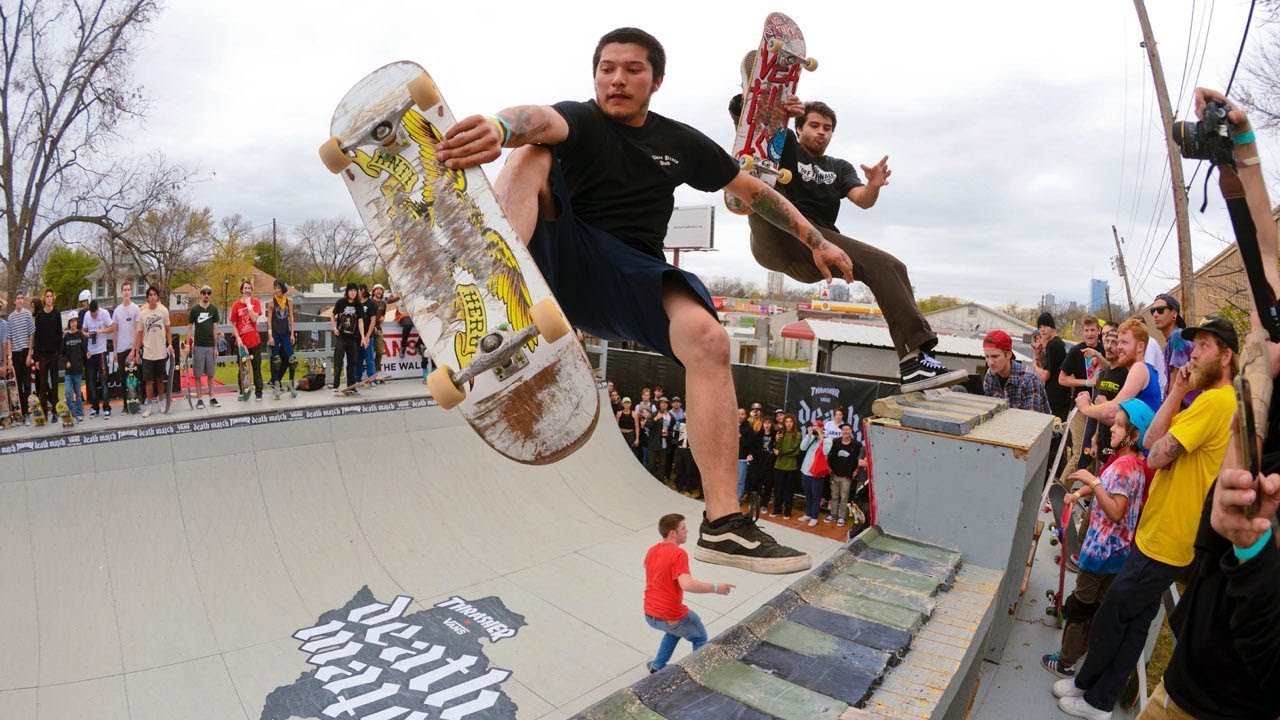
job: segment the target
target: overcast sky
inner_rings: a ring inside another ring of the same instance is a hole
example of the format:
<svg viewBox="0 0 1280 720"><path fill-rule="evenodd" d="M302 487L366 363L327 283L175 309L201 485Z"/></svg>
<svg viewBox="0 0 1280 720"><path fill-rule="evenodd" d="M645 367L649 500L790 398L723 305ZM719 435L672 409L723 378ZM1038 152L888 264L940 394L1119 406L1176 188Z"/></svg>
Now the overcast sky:
<svg viewBox="0 0 1280 720"><path fill-rule="evenodd" d="M820 68L801 77L800 97L825 100L840 114L830 154L867 165L888 153L894 176L869 212L845 202L839 221L842 232L893 252L907 264L918 296L949 294L992 304L1035 304L1046 291L1061 300L1087 300L1090 277L1110 280L1114 302L1123 297L1123 286L1111 268L1113 222L1123 235L1139 303L1176 282L1176 233L1158 254L1172 218L1167 166L1139 27L1131 3L1112 0L1068 3L844 2L646 2L606 5L580 2L333 2L281 3L173 0L143 40L135 70L152 103L145 123L130 139L130 150L156 149L199 173L189 199L221 216L239 213L261 225L276 217L284 231L312 217L358 217L342 182L323 169L315 150L329 135L331 111L351 84L391 60L411 59L427 67L457 116L493 112L512 105L592 97L590 55L600 34L630 24L654 33L668 50L667 78L650 108L697 127L727 147L733 131L724 106L738 88L738 60L757 42L764 17L774 9L798 21ZM1150 11L1171 93L1186 115L1192 85L1225 86L1249 9L1246 0L1204 3L1153 2ZM681 264L704 276L739 276L764 284L764 273L749 256L746 223L725 210L720 197L682 188L677 203L716 205L716 252L685 255ZM1192 191L1194 254L1202 263L1222 250L1231 233L1215 183L1206 215L1199 216L1200 183ZM1267 137L1263 157L1273 169L1276 156ZM1265 36L1256 26L1249 43ZM486 168L491 180L501 165Z"/></svg>

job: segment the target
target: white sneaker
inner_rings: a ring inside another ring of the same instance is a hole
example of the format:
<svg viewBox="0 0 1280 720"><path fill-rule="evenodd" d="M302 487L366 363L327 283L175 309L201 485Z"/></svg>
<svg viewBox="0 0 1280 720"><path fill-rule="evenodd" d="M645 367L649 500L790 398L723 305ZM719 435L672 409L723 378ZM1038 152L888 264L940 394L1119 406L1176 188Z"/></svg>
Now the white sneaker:
<svg viewBox="0 0 1280 720"><path fill-rule="evenodd" d="M1113 712L1099 710L1091 705L1081 696L1067 696L1061 698L1058 703L1059 709L1072 716L1083 718L1087 720L1110 720Z"/></svg>
<svg viewBox="0 0 1280 720"><path fill-rule="evenodd" d="M838 525L836 526L844 526L846 521L843 519L838 519L836 524Z"/></svg>
<svg viewBox="0 0 1280 720"><path fill-rule="evenodd" d="M803 515L799 518L799 522L807 522L812 519L811 517L806 514L804 515Z"/></svg>
<svg viewBox="0 0 1280 720"><path fill-rule="evenodd" d="M1074 678L1065 678L1056 681L1052 687L1052 695L1057 698L1072 697L1083 697L1084 691L1076 686Z"/></svg>
<svg viewBox="0 0 1280 720"><path fill-rule="evenodd" d="M810 527L814 527L818 525L818 520L815 518L808 520L808 526Z"/></svg>
<svg viewBox="0 0 1280 720"><path fill-rule="evenodd" d="M152 405L149 403L147 403L142 413L142 417L145 418L150 417L152 413Z"/></svg>
<svg viewBox="0 0 1280 720"><path fill-rule="evenodd" d="M827 523L833 522L837 519L836 518L833 514L829 514L825 517L824 522L829 522Z"/></svg>

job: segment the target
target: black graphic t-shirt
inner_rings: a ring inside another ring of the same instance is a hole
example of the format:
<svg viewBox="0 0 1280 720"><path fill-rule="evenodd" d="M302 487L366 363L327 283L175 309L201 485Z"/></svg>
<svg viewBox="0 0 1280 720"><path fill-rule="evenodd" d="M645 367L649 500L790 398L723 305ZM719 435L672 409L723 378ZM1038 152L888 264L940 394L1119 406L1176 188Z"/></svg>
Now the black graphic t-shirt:
<svg viewBox="0 0 1280 720"><path fill-rule="evenodd" d="M561 165L570 190L574 215L591 225L648 254L662 258L662 248L674 202L674 189L684 183L704 192L719 191L732 181L740 169L732 157L699 130L649 111L643 127L635 128L612 121L593 102L563 101L553 106L569 125L568 139L551 149Z"/></svg>
<svg viewBox="0 0 1280 720"><path fill-rule="evenodd" d="M270 314L270 327L273 334L279 336L285 336L289 334L289 313L291 301L286 297L285 304L281 305L277 299L273 296L268 302L268 311Z"/></svg>
<svg viewBox="0 0 1280 720"><path fill-rule="evenodd" d="M358 300L350 303L344 296L336 302L334 308L334 318L339 334L346 336L358 336L360 329L359 320L366 318L364 303Z"/></svg>
<svg viewBox="0 0 1280 720"><path fill-rule="evenodd" d="M1086 358L1083 351L1088 348L1101 351L1102 346L1099 340L1094 346L1089 346L1083 342L1078 343L1067 351L1060 370L1073 378L1080 380L1086 380L1091 373L1092 361ZM1090 388L1084 387L1073 387L1068 389L1072 398L1081 393L1090 393Z"/></svg>
<svg viewBox="0 0 1280 720"><path fill-rule="evenodd" d="M800 145L794 132L788 129L781 162L782 167L792 170L793 177L789 184L776 183L775 187L813 224L836 231L836 222L841 202L851 190L864 184L853 165L847 161L829 156L813 158Z"/></svg>
<svg viewBox="0 0 1280 720"><path fill-rule="evenodd" d="M1101 373L1097 382L1095 398L1100 396L1106 400L1114 400L1125 383L1129 369L1127 366L1109 368Z"/></svg>
<svg viewBox="0 0 1280 720"><path fill-rule="evenodd" d="M206 307L198 304L192 307L189 316L193 329L194 345L198 347L214 347L216 325L221 321L219 308L212 303Z"/></svg>

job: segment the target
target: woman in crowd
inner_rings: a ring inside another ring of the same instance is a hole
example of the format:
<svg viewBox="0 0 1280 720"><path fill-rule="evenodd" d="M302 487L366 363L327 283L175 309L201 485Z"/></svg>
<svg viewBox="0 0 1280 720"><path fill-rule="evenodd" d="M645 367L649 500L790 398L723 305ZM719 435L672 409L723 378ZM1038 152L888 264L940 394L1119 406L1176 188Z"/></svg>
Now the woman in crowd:
<svg viewBox="0 0 1280 720"><path fill-rule="evenodd" d="M817 525L826 479L830 473L826 458L831 448L831 439L825 437L823 420L815 420L801 442L800 449L805 455L799 469L805 500L805 514L800 518L800 522L807 522L812 527ZM817 463L819 450L822 454L822 461Z"/></svg>
<svg viewBox="0 0 1280 720"><path fill-rule="evenodd" d="M774 486L774 497L772 515L778 515L790 520L795 489L799 479L799 459L801 438L794 415L786 414L783 420L783 426L775 439Z"/></svg>
<svg viewBox="0 0 1280 720"><path fill-rule="evenodd" d="M616 421L624 440L639 460L641 456L639 443L638 418L632 408L632 401L628 396L621 399L621 409L615 413Z"/></svg>
<svg viewBox="0 0 1280 720"><path fill-rule="evenodd" d="M761 506L767 505L773 489L774 448L776 443L772 417L764 417L761 422L760 430L750 454L748 478L750 488L758 492ZM767 509L763 512L766 516L770 515Z"/></svg>

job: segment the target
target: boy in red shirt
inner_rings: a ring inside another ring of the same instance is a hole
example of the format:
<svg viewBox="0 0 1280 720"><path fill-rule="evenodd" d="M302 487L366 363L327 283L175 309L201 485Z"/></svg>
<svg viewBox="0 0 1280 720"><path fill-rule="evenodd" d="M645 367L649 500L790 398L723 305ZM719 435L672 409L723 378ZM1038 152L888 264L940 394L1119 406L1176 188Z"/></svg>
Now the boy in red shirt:
<svg viewBox="0 0 1280 720"><path fill-rule="evenodd" d="M252 284L248 279L241 283L241 297L231 307L229 319L235 330L237 345L244 348L252 357L251 366L256 400L263 400L263 378L261 368L263 349L258 327L258 323L263 312L261 302L252 296Z"/></svg>
<svg viewBox="0 0 1280 720"><path fill-rule="evenodd" d="M688 554L679 547L687 541L688 531L684 516L677 514L667 514L660 519L658 528L663 540L650 548L645 557L646 586L644 594L644 611L646 620L651 627L664 633L655 659L647 664L650 673L655 673L667 665L680 638L689 639L695 652L707 642L707 632L699 616L683 604L683 593L713 593L727 596L735 585L727 583L709 583L695 579L690 574Z"/></svg>

